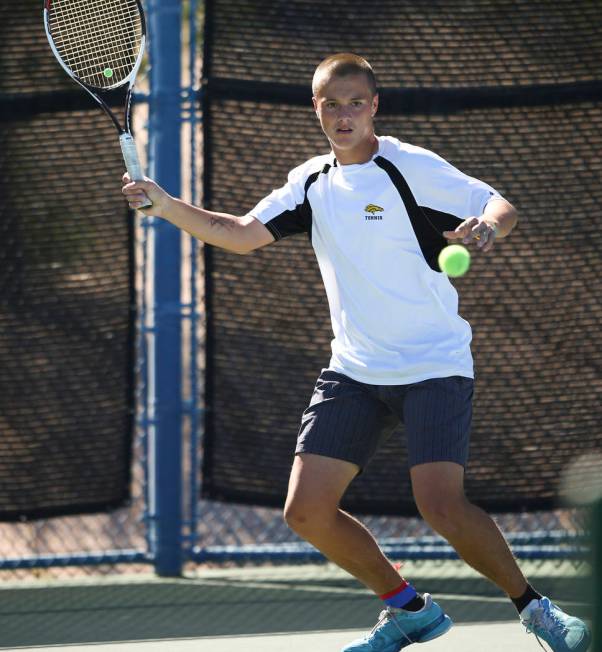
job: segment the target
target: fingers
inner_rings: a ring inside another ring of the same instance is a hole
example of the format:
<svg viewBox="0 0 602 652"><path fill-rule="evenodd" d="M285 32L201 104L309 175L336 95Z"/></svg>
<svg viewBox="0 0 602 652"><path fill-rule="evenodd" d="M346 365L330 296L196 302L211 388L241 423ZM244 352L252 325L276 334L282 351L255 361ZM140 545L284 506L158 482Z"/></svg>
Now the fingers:
<svg viewBox="0 0 602 652"><path fill-rule="evenodd" d="M496 232L495 228L490 225L487 225L487 228L481 231L477 238L478 238L477 247L481 249L485 252L489 251L493 246L494 241L496 236Z"/></svg>
<svg viewBox="0 0 602 652"><path fill-rule="evenodd" d="M149 200L145 194L137 196L136 198L128 198L128 204L131 209L150 210L152 209L152 203L149 207Z"/></svg>
<svg viewBox="0 0 602 652"><path fill-rule="evenodd" d="M148 200L151 190L149 182L140 181L132 182L128 174L127 173L123 175L123 181L125 184L122 189L122 192L128 202L131 209L140 209L143 205L148 203Z"/></svg>
<svg viewBox="0 0 602 652"><path fill-rule="evenodd" d="M471 217L463 222L453 231L444 231L442 235L449 240L461 240L463 244L469 245L477 241L477 247L485 252L491 250L497 233L495 226L481 218Z"/></svg>
<svg viewBox="0 0 602 652"><path fill-rule="evenodd" d="M448 239L455 240L461 239L466 243L466 239L471 240L471 232L479 223L478 217L471 217L463 222L453 231L444 231L442 235Z"/></svg>

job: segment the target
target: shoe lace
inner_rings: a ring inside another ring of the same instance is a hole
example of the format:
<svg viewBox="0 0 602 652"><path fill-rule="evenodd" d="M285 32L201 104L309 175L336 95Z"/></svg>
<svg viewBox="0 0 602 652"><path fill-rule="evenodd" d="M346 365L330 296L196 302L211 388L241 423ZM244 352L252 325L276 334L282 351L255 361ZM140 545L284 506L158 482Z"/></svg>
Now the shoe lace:
<svg viewBox="0 0 602 652"><path fill-rule="evenodd" d="M538 643L542 649L546 649L542 644L534 628L539 628L547 631L554 636L562 636L567 630L566 626L562 620L554 612L552 603L544 603L543 605L533 610L529 616L529 620L523 622L526 628L526 632L534 634Z"/></svg>
<svg viewBox="0 0 602 652"><path fill-rule="evenodd" d="M409 636L404 631L395 618L395 612L392 608L388 607L380 613L378 621L369 634L371 635L375 634L382 624L387 621L390 620L399 631L402 635L409 643L413 643Z"/></svg>

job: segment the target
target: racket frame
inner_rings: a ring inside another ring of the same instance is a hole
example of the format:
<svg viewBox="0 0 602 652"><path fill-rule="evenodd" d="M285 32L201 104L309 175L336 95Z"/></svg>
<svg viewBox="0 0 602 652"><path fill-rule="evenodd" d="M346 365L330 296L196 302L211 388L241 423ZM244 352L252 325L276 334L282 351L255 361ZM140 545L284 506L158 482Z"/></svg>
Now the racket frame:
<svg viewBox="0 0 602 652"><path fill-rule="evenodd" d="M64 62L54 43L50 28L50 12L53 0L44 0L44 24L48 42L55 57L69 77L84 89L100 106L113 123L119 134L119 140L125 164L131 179L135 181L143 180L144 176L137 152L136 147L131 131L131 107L133 87L144 55L146 43L146 20L142 5L140 0L135 0L139 11L141 23L141 38L140 47L136 61L130 73L122 80L114 85L101 88L88 84L77 76ZM123 126L108 105L99 94L123 87L127 84L124 113L124 123ZM141 208L149 207L153 204L148 198Z"/></svg>

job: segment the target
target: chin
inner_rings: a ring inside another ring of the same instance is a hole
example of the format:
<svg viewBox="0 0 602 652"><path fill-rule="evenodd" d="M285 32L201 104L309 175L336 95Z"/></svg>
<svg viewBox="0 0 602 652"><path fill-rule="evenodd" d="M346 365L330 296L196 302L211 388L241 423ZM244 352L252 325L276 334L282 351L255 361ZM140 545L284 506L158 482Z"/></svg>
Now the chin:
<svg viewBox="0 0 602 652"><path fill-rule="evenodd" d="M343 150L350 149L354 148L357 144L356 140L346 139L344 138L340 140L334 139L330 139L331 144L338 149Z"/></svg>

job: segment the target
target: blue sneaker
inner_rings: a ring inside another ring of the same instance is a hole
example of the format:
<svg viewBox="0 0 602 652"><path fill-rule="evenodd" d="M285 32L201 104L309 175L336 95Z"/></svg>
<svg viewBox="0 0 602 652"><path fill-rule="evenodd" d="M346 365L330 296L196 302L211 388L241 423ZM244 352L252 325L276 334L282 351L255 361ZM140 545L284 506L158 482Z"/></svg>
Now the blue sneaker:
<svg viewBox="0 0 602 652"><path fill-rule="evenodd" d="M420 611L414 612L388 607L379 615L379 620L371 632L363 637L352 642L343 648L341 652L396 652L413 643L422 643L438 637L447 632L453 624L451 620L429 594L424 594L425 605Z"/></svg>
<svg viewBox="0 0 602 652"><path fill-rule="evenodd" d="M527 607L521 614L521 621L525 626L528 633L534 633L541 647L545 649L540 640L541 638L548 643L553 652L585 652L589 647L591 640L591 634L585 623L579 619L567 615L556 605L551 602L546 596L534 604L531 608Z"/></svg>

